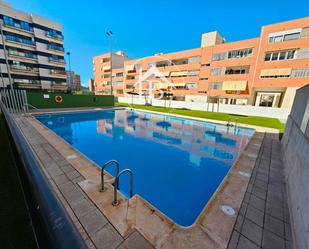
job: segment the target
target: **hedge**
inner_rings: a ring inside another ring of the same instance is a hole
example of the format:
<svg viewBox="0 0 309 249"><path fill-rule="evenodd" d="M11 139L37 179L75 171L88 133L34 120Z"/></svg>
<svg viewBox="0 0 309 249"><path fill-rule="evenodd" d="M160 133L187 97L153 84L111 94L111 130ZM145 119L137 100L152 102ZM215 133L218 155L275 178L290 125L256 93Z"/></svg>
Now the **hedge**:
<svg viewBox="0 0 309 249"><path fill-rule="evenodd" d="M63 93L52 93L32 92L27 92L28 103L33 106L37 108L61 108L84 107L91 107L110 106L114 106L114 96L106 95L75 95ZM55 96L61 96L63 100L60 104L55 101Z"/></svg>

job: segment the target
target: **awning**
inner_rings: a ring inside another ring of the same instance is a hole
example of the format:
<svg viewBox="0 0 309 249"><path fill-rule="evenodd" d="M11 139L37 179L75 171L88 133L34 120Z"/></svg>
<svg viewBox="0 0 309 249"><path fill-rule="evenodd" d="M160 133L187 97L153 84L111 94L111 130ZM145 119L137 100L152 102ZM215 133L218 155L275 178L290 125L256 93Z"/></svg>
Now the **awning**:
<svg viewBox="0 0 309 249"><path fill-rule="evenodd" d="M129 65L125 66L125 71L132 71L136 68L134 68L134 64Z"/></svg>
<svg viewBox="0 0 309 249"><path fill-rule="evenodd" d="M176 72L171 72L171 77L182 76L187 76L187 73L189 72L185 71L180 71Z"/></svg>
<svg viewBox="0 0 309 249"><path fill-rule="evenodd" d="M292 69L293 68L278 68L274 69L262 69L261 72L260 76L262 77L269 76L287 76L291 75Z"/></svg>
<svg viewBox="0 0 309 249"><path fill-rule="evenodd" d="M103 65L102 70L107 71L105 70L110 70L111 68L111 66L109 64L108 66L104 66Z"/></svg>
<svg viewBox="0 0 309 249"><path fill-rule="evenodd" d="M183 87L187 84L185 83L173 83L173 86L178 87Z"/></svg>
<svg viewBox="0 0 309 249"><path fill-rule="evenodd" d="M247 81L245 80L241 81L224 81L222 86L222 90L229 91L242 91L246 90L247 85Z"/></svg>

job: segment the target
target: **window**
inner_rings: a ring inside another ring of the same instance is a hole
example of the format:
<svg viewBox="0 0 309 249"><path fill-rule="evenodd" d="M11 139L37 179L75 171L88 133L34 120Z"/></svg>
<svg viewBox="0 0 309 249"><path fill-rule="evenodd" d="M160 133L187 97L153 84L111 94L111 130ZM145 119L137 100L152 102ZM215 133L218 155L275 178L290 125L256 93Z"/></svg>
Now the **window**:
<svg viewBox="0 0 309 249"><path fill-rule="evenodd" d="M208 78L200 78L200 80L208 80Z"/></svg>
<svg viewBox="0 0 309 249"><path fill-rule="evenodd" d="M287 59L294 59L295 54L296 50L291 50L287 52Z"/></svg>
<svg viewBox="0 0 309 249"><path fill-rule="evenodd" d="M201 64L201 66L205 67L209 67L211 65L208 63L206 64Z"/></svg>
<svg viewBox="0 0 309 249"><path fill-rule="evenodd" d="M210 82L212 83L208 83L208 90L222 90L222 82Z"/></svg>
<svg viewBox="0 0 309 249"><path fill-rule="evenodd" d="M289 34L284 35L283 41L293 40L301 38L300 37L300 32L295 33Z"/></svg>
<svg viewBox="0 0 309 249"><path fill-rule="evenodd" d="M275 61L273 60L278 60L278 57L279 53L278 52L274 52L272 55L272 59L270 60Z"/></svg>
<svg viewBox="0 0 309 249"><path fill-rule="evenodd" d="M121 73L116 73L116 77L122 77L123 75L122 71Z"/></svg>
<svg viewBox="0 0 309 249"><path fill-rule="evenodd" d="M264 61L270 61L285 60L294 59L295 57L295 55L296 49L292 50L280 51L273 52L269 52L265 54Z"/></svg>
<svg viewBox="0 0 309 249"><path fill-rule="evenodd" d="M270 61L271 59L271 57L272 53L266 53L265 56L264 61Z"/></svg>
<svg viewBox="0 0 309 249"><path fill-rule="evenodd" d="M227 59L227 52L222 52L224 53L217 53L213 54L212 59L213 61L217 61Z"/></svg>
<svg viewBox="0 0 309 249"><path fill-rule="evenodd" d="M210 75L214 76L218 76L226 74L225 73L225 68L212 68L210 74Z"/></svg>
<svg viewBox="0 0 309 249"><path fill-rule="evenodd" d="M234 74L248 74L249 72L249 66L242 66L240 67L230 67L226 68L225 73L225 75Z"/></svg>
<svg viewBox="0 0 309 249"><path fill-rule="evenodd" d="M253 51L252 47L247 49L236 50L230 51L228 53L228 58L231 59L239 58L248 57L252 55Z"/></svg>
<svg viewBox="0 0 309 249"><path fill-rule="evenodd" d="M283 40L283 35L281 35L277 36L269 37L269 43L273 43L282 42Z"/></svg>
<svg viewBox="0 0 309 249"><path fill-rule="evenodd" d="M306 68L302 69L293 69L291 75L292 78L308 78L309 76L309 67L308 69Z"/></svg>
<svg viewBox="0 0 309 249"><path fill-rule="evenodd" d="M261 95L259 106L272 107L274 99L274 95L263 95L265 94Z"/></svg>
<svg viewBox="0 0 309 249"><path fill-rule="evenodd" d="M197 88L197 84L195 83L187 83L186 86L187 89L191 90L192 89L196 89Z"/></svg>
<svg viewBox="0 0 309 249"><path fill-rule="evenodd" d="M201 71L197 70L191 70L193 71L188 71L187 77L188 76L195 76L199 75L199 72Z"/></svg>

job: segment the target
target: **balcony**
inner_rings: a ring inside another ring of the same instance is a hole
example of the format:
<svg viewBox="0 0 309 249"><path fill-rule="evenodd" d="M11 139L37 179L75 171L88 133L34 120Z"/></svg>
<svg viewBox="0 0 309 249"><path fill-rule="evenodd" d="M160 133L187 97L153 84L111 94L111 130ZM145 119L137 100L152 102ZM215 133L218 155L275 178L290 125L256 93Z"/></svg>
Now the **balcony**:
<svg viewBox="0 0 309 249"><path fill-rule="evenodd" d="M51 69L50 72L51 75L64 76L66 77L67 73L66 75L66 71L62 70L57 70Z"/></svg>
<svg viewBox="0 0 309 249"><path fill-rule="evenodd" d="M65 63L65 61L66 60L57 58L49 57L49 62L52 63L60 64L64 65Z"/></svg>
<svg viewBox="0 0 309 249"><path fill-rule="evenodd" d="M32 27L30 27L27 23L27 25L24 23L20 24L22 23L11 22L13 21L7 21L5 19L3 25L7 27L16 29L32 33L34 32Z"/></svg>
<svg viewBox="0 0 309 249"><path fill-rule="evenodd" d="M48 44L47 47L48 50L53 50L59 52L64 52L64 48L63 47L52 44Z"/></svg>
<svg viewBox="0 0 309 249"><path fill-rule="evenodd" d="M57 34L59 33L47 31L46 33L46 37L52 38L54 39L63 41L64 38L62 34Z"/></svg>
<svg viewBox="0 0 309 249"><path fill-rule="evenodd" d="M31 46L35 46L35 42L32 40L28 39L24 39L14 36L10 35L6 35L6 41L9 42L19 43L23 45Z"/></svg>
<svg viewBox="0 0 309 249"><path fill-rule="evenodd" d="M27 59L36 60L37 60L37 55L31 53L27 53L14 50L9 50L8 52L8 56L13 57L18 57Z"/></svg>
<svg viewBox="0 0 309 249"><path fill-rule="evenodd" d="M37 74L39 71L39 69L35 67L33 67L22 65L10 65L10 69L13 71L18 72L30 73L34 74L32 73Z"/></svg>

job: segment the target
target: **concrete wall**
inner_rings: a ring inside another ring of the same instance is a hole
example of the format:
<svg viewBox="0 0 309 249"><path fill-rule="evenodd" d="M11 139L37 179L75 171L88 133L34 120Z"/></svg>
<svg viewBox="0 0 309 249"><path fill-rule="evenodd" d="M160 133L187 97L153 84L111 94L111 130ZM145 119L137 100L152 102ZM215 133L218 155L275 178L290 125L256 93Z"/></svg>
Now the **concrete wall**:
<svg viewBox="0 0 309 249"><path fill-rule="evenodd" d="M175 108L184 108L194 110L210 111L234 114L256 116L269 117L273 118L277 118L283 121L286 120L290 111L289 109L277 108L267 107L263 107L244 105L237 105L219 104L219 108L217 104L213 104L204 102L177 101L167 101L155 99L151 99L151 104L154 106L170 107ZM138 104L145 105L145 97L134 96L134 104ZM130 97L118 97L118 102L123 103L132 103L132 99L130 95Z"/></svg>
<svg viewBox="0 0 309 249"><path fill-rule="evenodd" d="M309 85L297 90L291 113L288 119L285 131L282 141L283 156L285 169L285 176L287 187L288 198L291 217L292 232L294 244L294 248L302 249L309 248L309 126L308 122L309 116Z"/></svg>

